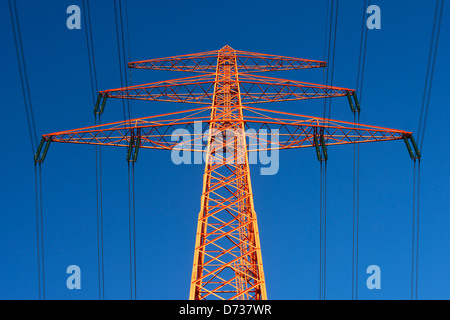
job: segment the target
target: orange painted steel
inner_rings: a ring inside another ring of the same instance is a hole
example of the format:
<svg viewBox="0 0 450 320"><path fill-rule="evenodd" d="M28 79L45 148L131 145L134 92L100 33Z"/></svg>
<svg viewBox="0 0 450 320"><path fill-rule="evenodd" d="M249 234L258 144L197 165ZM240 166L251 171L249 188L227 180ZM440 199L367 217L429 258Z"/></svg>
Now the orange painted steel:
<svg viewBox="0 0 450 320"><path fill-rule="evenodd" d="M353 89L342 88L289 80L272 78L253 74L257 72L324 67L326 62L239 51L226 46L219 50L187 55L133 62L129 63L129 68L196 72L201 74L197 76L101 91L99 99L113 98L181 102L209 105L204 107L65 131L43 135L43 141L116 146L139 148L203 152L206 160L195 242L190 292L189 299L267 299L266 285L263 268L260 240L251 184L248 155L253 151L314 147L318 150L318 135L323 146L407 139L412 136L410 132L252 107L248 105L257 103L347 96L351 104L351 96L356 97ZM275 135L257 135L262 130L278 133Z"/></svg>
<svg viewBox="0 0 450 320"><path fill-rule="evenodd" d="M197 300L208 298L254 300L267 299L259 235L256 214L254 208L247 151L237 64L234 50L227 46L218 52L213 101L211 111L211 121L210 126L201 200L201 207L198 219L190 293L189 298ZM231 129L235 134L234 139L223 139L221 143L214 143L216 136L214 132L225 132ZM228 151L224 153L216 152L224 148Z"/></svg>
<svg viewBox="0 0 450 320"><path fill-rule="evenodd" d="M396 140L400 140L405 136L411 136L411 132L343 121L332 120L296 114L243 106L244 119L234 121L241 122L244 126L247 139L247 152L252 152L266 150L314 147L314 135L321 132L327 141L327 145L338 145ZM208 143L203 137L208 134L211 124L220 121L211 118L211 107L201 108L153 116L58 132L42 135L46 142L49 138L54 142L103 145L128 147L132 137L141 137L140 148L149 149L182 150L197 152L206 152ZM268 140L262 141L260 135L252 135L251 132L260 132L264 129L271 131L278 131L279 137L275 140L268 134ZM183 144L171 137L177 137L176 130L186 130L190 133L196 133L183 138ZM227 130L217 131L217 136L221 136ZM195 127L200 124L200 131Z"/></svg>
<svg viewBox="0 0 450 320"><path fill-rule="evenodd" d="M234 50L234 54L237 62L236 67L239 72L263 72L270 71L291 70L326 67L326 62L321 61L265 54ZM183 71L203 73L215 73L219 54L219 50L211 51L185 55L131 62L127 65L131 68L155 70L176 71Z"/></svg>
<svg viewBox="0 0 450 320"><path fill-rule="evenodd" d="M119 98L143 100L192 103L212 105L215 92L215 87L217 77L215 73L211 73L203 75L158 82L107 90L100 92L101 96L111 98ZM239 80L235 80L240 89L241 101L244 105L267 102L287 101L320 98L327 98L347 96L349 94L353 94L354 90L345 88L335 87L289 80L266 77L247 74L239 74Z"/></svg>

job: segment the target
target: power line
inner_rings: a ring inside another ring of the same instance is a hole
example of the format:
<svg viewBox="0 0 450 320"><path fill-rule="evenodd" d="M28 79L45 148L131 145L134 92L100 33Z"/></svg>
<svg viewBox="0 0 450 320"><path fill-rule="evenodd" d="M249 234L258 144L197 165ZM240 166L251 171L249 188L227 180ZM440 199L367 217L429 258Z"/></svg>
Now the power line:
<svg viewBox="0 0 450 320"><path fill-rule="evenodd" d="M36 128L33 109L29 84L26 64L20 27L20 22L18 14L15 0L9 0L9 8L12 28L17 60L18 64L21 83L22 92L27 120L27 124L32 152L33 156L37 148L37 139Z"/></svg>
<svg viewBox="0 0 450 320"><path fill-rule="evenodd" d="M353 149L353 197L352 234L352 299L358 299L358 290L359 258L359 193L360 189L359 185L360 179L360 148L359 144L354 144ZM367 29L365 24L366 18L366 8L372 2L365 0L363 6L360 43L358 62L358 66L356 86L356 91L359 95L359 102L362 103L362 94L363 88L367 42ZM360 124L360 110L354 112L354 123Z"/></svg>
<svg viewBox="0 0 450 320"><path fill-rule="evenodd" d="M328 62L327 50L330 46L329 41L329 37L327 31L329 28L329 22L331 19L331 17L329 17L330 9L330 0L327 1L326 16L326 22L324 40L324 49L323 60L327 62L327 68L323 68L323 83L326 83L328 79L328 74L327 76L328 68ZM324 109L325 107L325 100L324 102ZM328 40L328 44L327 46L327 42Z"/></svg>
<svg viewBox="0 0 450 320"><path fill-rule="evenodd" d="M360 155L359 144L354 144L353 149L353 208L352 225L353 229L352 246L352 298L357 300L358 296L358 284L359 250L359 201L360 163ZM358 111L358 115L354 114L354 123L356 123L356 117L359 126L360 120L360 114Z"/></svg>
<svg viewBox="0 0 450 320"><path fill-rule="evenodd" d="M335 18L333 19L335 20L334 25L333 45L333 52L332 59L331 72L330 85L333 86L334 75L335 57L336 48L337 30L338 19L339 5L339 0L336 0ZM328 112L328 119L330 119L331 115L331 109L332 99L328 99L328 105L329 103Z"/></svg>
<svg viewBox="0 0 450 320"><path fill-rule="evenodd" d="M131 62L131 55L130 36L129 28L128 15L128 1L126 1L125 6L125 13L126 27L127 37L128 55L128 61ZM130 83L130 87L132 85L131 76L131 68L129 68ZM130 104L131 106L131 102L130 100Z"/></svg>
<svg viewBox="0 0 450 320"><path fill-rule="evenodd" d="M137 281L136 270L137 266L136 261L136 221L135 192L135 160L132 163L131 190L131 192L129 191L129 199L131 203L129 210L130 216L130 273L132 280L130 281L132 284L132 298L133 296L133 290L134 292L134 299L137 299ZM130 36L128 18L128 3L126 0L125 7L125 20L126 32L128 55L128 61L131 62L131 55ZM125 61L125 44L123 27L123 23L122 6L120 8L121 34L122 36L122 43L123 57ZM127 99L127 102L129 110L129 117L131 117L132 111L132 107L131 100ZM129 74L130 80L129 84L131 85L131 69L129 69ZM126 86L128 86L126 76L125 79ZM130 170L128 173L130 178ZM133 283L134 284L134 291L133 289ZM129 185L129 189L130 191L130 183Z"/></svg>
<svg viewBox="0 0 450 320"><path fill-rule="evenodd" d="M322 300L323 298L323 283L323 279L324 275L323 270L324 261L323 256L323 246L324 248L323 239L323 178L323 173L322 162L319 158L320 163L319 170L320 179L319 188L319 299ZM324 50L324 55L323 60L327 61L327 68L323 70L323 75L325 84L327 89L328 77L328 69L329 55L330 39L332 20L332 13L330 9L330 0L327 1L326 20ZM324 101L324 119L326 112L326 98ZM327 33L328 28L330 31Z"/></svg>
<svg viewBox="0 0 450 320"><path fill-rule="evenodd" d="M416 266L416 285L415 298L417 301L418 297L418 291L419 271L419 230L420 222L419 224L420 212L420 158L418 161L418 169L417 198L417 226L416 231L417 229L416 244L416 262L415 260Z"/></svg>
<svg viewBox="0 0 450 320"><path fill-rule="evenodd" d="M96 197L97 230L97 242L98 264L98 282L99 300L104 299L105 294L104 285L104 263L103 232L103 217L102 194L102 171L101 146L95 145L95 163L96 167L95 171ZM93 43L92 28L90 12L89 0L83 0L83 13L85 26L86 44L88 56L90 78L93 103L95 104L97 92L98 92L98 84L96 71L95 54ZM97 113L94 113L95 125L101 124L101 116L100 113L97 121Z"/></svg>
<svg viewBox="0 0 450 320"><path fill-rule="evenodd" d="M83 0L83 12L85 27L85 31L87 48L89 65L90 77L91 83L92 95L93 103L95 103L96 96L98 91L98 85L96 72L95 55L93 43L92 30L91 20L90 13L89 0Z"/></svg>
<svg viewBox="0 0 450 320"><path fill-rule="evenodd" d="M320 161L320 266L319 293L320 299L326 299L326 234L327 230L326 223L327 206L326 195L327 185L326 187L327 175L327 157ZM336 48L337 28L337 23L339 7L339 1L332 0L330 8L330 0L327 4L327 20L325 36L324 59L328 64L326 73L324 69L325 87L328 88L328 84L333 85L334 71L334 64ZM325 98L324 103L324 113L323 118L330 118L331 112L331 98ZM320 135L323 136L324 128L320 128ZM329 68L331 68L331 75L329 75ZM324 146L326 141L321 141Z"/></svg>
<svg viewBox="0 0 450 320"><path fill-rule="evenodd" d="M33 108L27 71L20 26L20 21L15 0L10 0L8 1L12 29L21 84L22 94L23 96L29 136L32 153L34 156L38 146L37 139L36 129ZM38 293L39 299L45 299L45 268L44 249L43 226L42 183L41 163L39 163L39 171L35 161L35 194L36 226L37 259L38 271Z"/></svg>
<svg viewBox="0 0 450 320"><path fill-rule="evenodd" d="M426 75L425 80L421 109L418 132L418 139L419 149L422 151L425 132L428 113L431 94L435 67L435 63L436 59L438 46L443 13L444 7L444 0L437 0L433 22L432 32L429 51Z"/></svg>
<svg viewBox="0 0 450 320"><path fill-rule="evenodd" d="M123 75L123 71L122 68L125 68L125 72L126 70L125 56L124 37L122 17L122 5L121 0L119 0L118 6L116 0L114 0L115 25L117 43L118 59L119 71L120 75L121 87L124 87L124 81L126 86L128 86L127 77ZM128 98L126 103L124 98L122 101L123 107L124 120L128 120L131 119L131 113L130 106ZM121 35L119 35L119 28L120 32Z"/></svg>
<svg viewBox="0 0 450 320"><path fill-rule="evenodd" d="M131 163L132 171L130 175L130 162L128 162L128 179L129 201L129 239L130 261L130 294L132 299L137 299L137 292L136 269L136 231L135 224L136 226L135 211L135 163L133 160Z"/></svg>
<svg viewBox="0 0 450 320"><path fill-rule="evenodd" d="M133 243L134 271L134 283L135 295L135 299L137 299L137 281L136 270L137 266L136 259L136 217L135 196L135 175L134 171L135 167L135 162L133 162L132 165L132 181L133 191L132 195L133 203Z"/></svg>
<svg viewBox="0 0 450 320"><path fill-rule="evenodd" d="M359 100L361 103L364 76L365 66L366 51L367 45L367 30L365 22L366 20L366 8L371 5L371 1L369 0L367 5L367 0L364 1L362 19L361 33L360 44L358 64L358 70L357 77L356 90L359 95Z"/></svg>
<svg viewBox="0 0 450 320"><path fill-rule="evenodd" d="M132 171L130 174L130 168L128 162L128 179L129 213L129 237L130 259L130 298L135 300L137 295L136 282L136 266L135 231L135 203L134 190L135 186L134 181L134 161L132 164ZM115 0L114 4L115 20L119 69L121 84L122 88L125 81L125 87L128 87L128 81L126 75L126 54L124 28L122 4L122 0L117 1ZM123 102L124 121L130 120L132 111L130 102L127 98L126 105L124 99ZM126 20L125 24L127 29L128 57L131 58L131 51L129 42L128 14L126 8L125 17ZM131 82L131 69L130 71L130 84ZM124 66L125 72L121 71ZM129 131L131 132L131 122ZM133 143L131 139L129 143Z"/></svg>
<svg viewBox="0 0 450 320"><path fill-rule="evenodd" d="M43 233L42 194L41 163L39 163L39 171L36 164L35 167L35 191L36 219L36 235L37 251L38 273L38 287L39 299L45 299L45 267L44 254Z"/></svg>
<svg viewBox="0 0 450 320"><path fill-rule="evenodd" d="M35 202L36 208L35 207L36 215L36 243L37 247L38 275L38 287L39 299L43 298L42 297L41 286L41 276L40 249L40 240L39 233L40 235L39 222L39 205L38 201ZM37 166L35 166L35 198L38 199L38 181Z"/></svg>
<svg viewBox="0 0 450 320"><path fill-rule="evenodd" d="M319 296L321 300L326 300L326 250L327 236L326 232L327 228L326 205L326 196L327 174L327 161L320 161L320 269Z"/></svg>
<svg viewBox="0 0 450 320"><path fill-rule="evenodd" d="M418 164L416 167L416 159L414 159L413 176L413 196L412 229L411 265L411 300L417 300L418 296L418 285L419 275L418 271L419 261L419 215L420 193L420 159L418 160Z"/></svg>
<svg viewBox="0 0 450 320"><path fill-rule="evenodd" d="M96 146L95 151L96 171L95 169L96 181L96 191L97 213L97 239L98 261L98 268L99 290L99 299L104 299L105 295L104 278L104 249L103 242L104 238L103 231L103 224L102 185L102 161L101 146ZM99 116L99 124L101 124L100 115Z"/></svg>
<svg viewBox="0 0 450 320"><path fill-rule="evenodd" d="M43 299L45 299L45 263L44 256L45 258L44 251L44 240L43 236L44 232L43 221L43 215L42 194L42 177L41 164L39 164L39 193L40 213L40 229L41 245L41 249L42 257L41 255L42 263L42 281Z"/></svg>
<svg viewBox="0 0 450 320"><path fill-rule="evenodd" d="M434 76L435 65L437 54L444 7L444 0L436 0L436 4L435 8L427 65L427 69L425 79L421 109L419 122L418 137L419 150L422 152L429 107ZM416 168L416 159L414 159L414 168L413 199L413 216L412 239L411 286L411 299L418 299L419 263L419 233L420 193L420 159L419 157L417 169Z"/></svg>
<svg viewBox="0 0 450 320"><path fill-rule="evenodd" d="M320 224L319 243L320 252L319 259L319 299L322 300L323 298L322 292L323 290L322 277L323 279L323 264L322 260L323 254L323 246L322 241L323 235L323 225L322 227L323 221L322 206L323 184L323 177L322 162L320 162L320 190L319 188L320 193L319 206L320 217L319 224Z"/></svg>
<svg viewBox="0 0 450 320"><path fill-rule="evenodd" d="M328 37L327 35L328 44L325 50L327 53L326 58L327 64L325 80L325 84L326 88L333 85L334 73L334 65L336 48L337 30L338 17L339 5L339 0L336 0L336 5L334 0L332 0L331 3L330 15L329 17L330 21L329 26L327 22L328 32ZM324 103L324 113L323 118L330 118L331 107L331 103L332 99L328 98L325 98ZM328 117L326 116L327 112L328 108ZM331 73L328 72L331 68ZM324 60L325 58L325 52L324 54Z"/></svg>

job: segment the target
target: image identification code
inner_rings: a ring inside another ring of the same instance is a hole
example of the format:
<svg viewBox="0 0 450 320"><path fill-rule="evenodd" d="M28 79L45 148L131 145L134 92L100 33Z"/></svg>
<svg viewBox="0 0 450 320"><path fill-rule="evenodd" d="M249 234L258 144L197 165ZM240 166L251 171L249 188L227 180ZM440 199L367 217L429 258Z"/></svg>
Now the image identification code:
<svg viewBox="0 0 450 320"><path fill-rule="evenodd" d="M224 304L221 309L216 307L210 306L194 306L187 304L186 306L180 307L179 314L182 315L204 315L208 318L215 313L221 313L224 315L271 315L271 306L267 304L258 305L252 304Z"/></svg>

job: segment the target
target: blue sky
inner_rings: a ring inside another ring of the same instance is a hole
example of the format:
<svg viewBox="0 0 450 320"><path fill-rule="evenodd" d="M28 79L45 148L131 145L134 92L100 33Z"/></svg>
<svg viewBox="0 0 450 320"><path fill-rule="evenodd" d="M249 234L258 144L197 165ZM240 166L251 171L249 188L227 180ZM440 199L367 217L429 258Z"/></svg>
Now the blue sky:
<svg viewBox="0 0 450 320"><path fill-rule="evenodd" d="M138 60L219 49L227 44L241 50L313 59L323 59L327 1L229 1L226 8L217 1L179 1L163 2L128 0L131 59ZM189 291L197 218L202 187L203 165L174 165L167 151L141 150L136 167L137 296L141 299L187 299ZM263 261L269 299L318 299L319 292L319 166L313 149L281 151L279 172L272 176L260 176L258 165L251 165L255 207L260 230ZM411 290L411 255L413 164L402 141L362 145L360 149L360 184L359 299L409 299ZM98 299L95 175L95 147L53 143L42 169L43 191L46 299ZM0 160L0 299L38 299L34 169L7 1L1 1L0 34L4 44L1 54L3 65L1 82L3 123L0 129L5 142ZM94 124L85 31L66 29L66 8L73 4L81 6L83 1L17 1L25 55L38 135ZM369 30L361 118L362 123L417 132L434 10L434 1L376 1L371 2L381 7L381 30ZM449 299L450 266L449 167L449 154L445 136L449 117L446 78L450 70L447 58L450 54L449 13L446 9L443 19L421 165L419 299ZM352 299L352 186L353 146L329 147L327 205L327 299ZM129 299L128 202L127 165L123 148L103 149L103 179L105 299ZM362 1L342 0L339 5L334 77L334 85L355 89L361 26ZM95 1L90 5L99 90L120 87L113 1ZM186 109L193 106L156 102L133 103L133 117L151 115ZM323 114L323 104L306 101L278 103L263 107L314 116ZM133 84L142 83L186 76L190 74L133 70ZM322 83L323 70L300 70L274 73L270 76ZM374 264L381 267L381 290L367 290L365 268ZM331 118L348 121L354 120L345 98L333 101ZM81 268L81 290L68 290L66 268L73 263ZM122 120L122 103L116 100L108 102L102 122Z"/></svg>

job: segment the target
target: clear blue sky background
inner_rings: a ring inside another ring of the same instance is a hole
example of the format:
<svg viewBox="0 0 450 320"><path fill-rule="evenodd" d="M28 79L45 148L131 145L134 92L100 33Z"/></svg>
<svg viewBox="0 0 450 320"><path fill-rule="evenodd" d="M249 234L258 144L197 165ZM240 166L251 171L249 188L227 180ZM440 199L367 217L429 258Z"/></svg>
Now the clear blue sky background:
<svg viewBox="0 0 450 320"><path fill-rule="evenodd" d="M227 6L217 1L145 1L129 0L128 5L131 59L138 60L219 49L227 44L236 49L314 59L323 59L327 1L228 1ZM174 165L167 151L141 150L136 168L137 296L141 299L184 299L188 298L196 228L202 185L203 165ZM318 299L319 292L319 166L313 149L284 151L280 155L280 171L274 176L259 176L259 165L252 165L252 182L259 225L268 296L272 299ZM411 269L413 164L402 141L361 145L360 151L360 229L359 298L364 299L410 299ZM42 169L43 189L46 298L51 299L98 299L95 177L95 147L53 143ZM1 60L3 64L1 81L3 146L0 163L0 299L38 299L34 171L7 1L0 1L0 37L2 41ZM70 4L82 5L82 1L19 1L18 9L38 135L94 124L94 120L84 25L82 30L68 30L66 9ZM399 1L376 0L382 11L382 29L369 31L361 119L363 123L417 132L434 11L434 1L417 0ZM443 19L421 169L419 295L420 299L450 299L450 275L449 156L447 133L449 115L448 86L450 46L449 10L445 10ZM352 184L353 146L329 148L327 207L327 299L352 299ZM105 286L105 299L129 299L128 206L127 165L123 148L103 148L103 167ZM113 1L98 0L90 4L99 89L118 88L120 84ZM340 0L335 61L334 85L355 88L356 82L362 7L362 0ZM322 115L324 104L305 101L264 105L275 109L310 115ZM148 102L133 104L133 117L151 115L191 107L178 104ZM189 74L133 70L133 84L180 77ZM322 70L283 71L272 76L322 83ZM66 267L73 263L81 267L81 290L67 290L66 285ZM373 263L381 267L381 290L367 290L365 269ZM353 121L346 98L333 101L331 118ZM103 119L104 123L123 119L121 101L109 100Z"/></svg>

